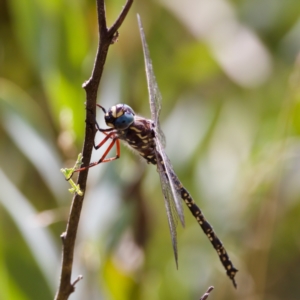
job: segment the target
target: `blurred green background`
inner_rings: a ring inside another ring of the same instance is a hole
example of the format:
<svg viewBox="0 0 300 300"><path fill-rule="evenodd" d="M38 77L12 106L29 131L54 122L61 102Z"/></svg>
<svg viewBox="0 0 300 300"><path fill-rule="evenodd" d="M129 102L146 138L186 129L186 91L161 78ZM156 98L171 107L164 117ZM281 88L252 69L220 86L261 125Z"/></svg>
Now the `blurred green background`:
<svg viewBox="0 0 300 300"><path fill-rule="evenodd" d="M157 79L163 98L161 124L167 138L167 152L180 179L193 196L225 245L234 264L239 270L236 277L238 289L234 290L209 242L186 208L186 229L178 228L179 271L175 266L159 178L154 166L147 166L141 159L123 147L120 159L90 170L86 195L77 238L73 276L84 275L70 299L141 299L146 300L199 299L210 284L216 287L209 299L277 300L295 300L300 298L300 74L300 61L296 59L300 48L300 1L248 0L234 1L212 0L176 0L136 1L119 32L119 41L110 48L99 92L98 103L107 108L117 103L126 103L145 118L150 116L142 50L137 25L136 12L141 15ZM97 30L95 1L21 0L0 0L0 279L0 299L53 299L59 280L61 249L60 234L64 231L72 197L67 191L69 187L59 170L73 164L83 144L85 120L85 94L80 85L90 77L97 44ZM120 0L106 2L108 25L112 24L125 2ZM103 115L99 109L98 120L104 128ZM93 153L93 162L101 156L101 150ZM97 142L103 138L98 133Z"/></svg>

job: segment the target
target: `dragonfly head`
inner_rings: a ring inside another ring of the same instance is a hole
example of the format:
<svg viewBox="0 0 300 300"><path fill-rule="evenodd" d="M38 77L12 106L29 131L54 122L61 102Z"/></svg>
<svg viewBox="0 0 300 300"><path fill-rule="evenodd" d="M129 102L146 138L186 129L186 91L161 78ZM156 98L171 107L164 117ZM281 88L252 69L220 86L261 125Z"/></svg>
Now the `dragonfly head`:
<svg viewBox="0 0 300 300"><path fill-rule="evenodd" d="M118 104L116 105L111 107L107 112L104 110L105 114L105 121L107 125L108 126L114 128L118 130L122 130L127 128L134 122L134 118L135 114L131 107L125 104Z"/></svg>

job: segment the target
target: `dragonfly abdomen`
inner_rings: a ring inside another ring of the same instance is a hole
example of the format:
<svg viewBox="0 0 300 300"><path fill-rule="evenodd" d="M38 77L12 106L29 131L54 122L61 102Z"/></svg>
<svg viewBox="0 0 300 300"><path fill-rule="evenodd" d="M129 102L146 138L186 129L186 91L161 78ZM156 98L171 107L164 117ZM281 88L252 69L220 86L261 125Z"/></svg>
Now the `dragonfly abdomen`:
<svg viewBox="0 0 300 300"><path fill-rule="evenodd" d="M221 241L217 236L212 227L207 221L204 216L201 210L195 203L188 191L183 187L181 187L180 192L181 197L188 207L191 212L206 235L215 249L219 257L222 264L226 270L227 274L232 281L236 288L236 283L234 278L238 270L234 267Z"/></svg>
<svg viewBox="0 0 300 300"><path fill-rule="evenodd" d="M234 278L238 270L234 267L221 241L217 236L213 229L213 228L205 218L200 208L196 204L190 194L183 186L176 174L169 168L169 173L171 177L169 179L165 169L165 164L162 164L165 174L168 180L172 180L176 187L177 192L185 203L197 221L203 231L210 241L212 245L216 251L219 257L221 262L225 269L228 276L232 281L236 288L236 283ZM158 159L162 160L161 159L161 155L157 152Z"/></svg>

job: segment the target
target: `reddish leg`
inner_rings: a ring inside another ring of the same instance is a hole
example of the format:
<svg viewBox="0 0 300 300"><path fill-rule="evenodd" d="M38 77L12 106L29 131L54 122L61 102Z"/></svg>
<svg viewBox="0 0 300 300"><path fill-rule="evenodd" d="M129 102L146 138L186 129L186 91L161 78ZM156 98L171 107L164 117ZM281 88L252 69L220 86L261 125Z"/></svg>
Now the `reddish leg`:
<svg viewBox="0 0 300 300"><path fill-rule="evenodd" d="M103 146L109 139L113 139L112 140L108 147L98 162L94 162L92 163L88 166L80 168L74 171L75 172L79 172L85 170L89 168L97 165L104 162L109 162L118 159L120 156L120 142L118 138L116 137L114 132L108 133L100 131L106 135L106 137L97 145L94 144L94 148L97 150ZM106 158L106 157L114 145L115 143L116 145L116 156L115 156L111 158Z"/></svg>
<svg viewBox="0 0 300 300"><path fill-rule="evenodd" d="M105 132L101 132L107 136L97 145L95 145L95 140L94 143L94 148L97 150L103 146L107 141L109 139L113 139L114 141L115 137L115 133L113 132L109 133L109 134Z"/></svg>

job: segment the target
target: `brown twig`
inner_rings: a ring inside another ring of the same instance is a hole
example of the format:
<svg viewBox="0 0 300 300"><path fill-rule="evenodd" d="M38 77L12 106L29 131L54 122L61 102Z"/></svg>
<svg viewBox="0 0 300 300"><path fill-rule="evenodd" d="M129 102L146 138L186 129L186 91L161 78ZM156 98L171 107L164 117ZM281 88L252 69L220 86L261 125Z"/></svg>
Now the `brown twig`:
<svg viewBox="0 0 300 300"><path fill-rule="evenodd" d="M116 37L117 31L122 24L134 0L127 0L127 1L122 11L114 24L110 29L107 30L105 8L104 0L97 0L98 25L99 31L99 42L93 70L91 78L82 85L86 92L86 124L85 137L83 149L83 166L88 166L90 162L95 132L95 116L96 102L98 89L107 55L109 47L114 41ZM63 242L62 261L61 274L59 287L54 300L64 300L69 298L70 294L74 292L76 283L83 277L80 274L72 284L71 279L75 241L81 212L84 196L75 195L73 199L66 230L61 236ZM81 190L85 191L88 173L88 169L79 173L77 184L79 184Z"/></svg>
<svg viewBox="0 0 300 300"><path fill-rule="evenodd" d="M201 300L205 300L209 297L210 293L214 288L213 286L210 286L206 292L200 299Z"/></svg>

